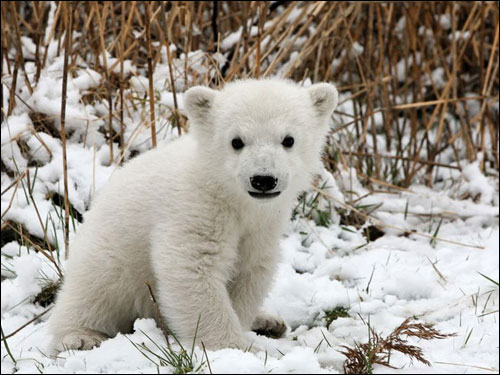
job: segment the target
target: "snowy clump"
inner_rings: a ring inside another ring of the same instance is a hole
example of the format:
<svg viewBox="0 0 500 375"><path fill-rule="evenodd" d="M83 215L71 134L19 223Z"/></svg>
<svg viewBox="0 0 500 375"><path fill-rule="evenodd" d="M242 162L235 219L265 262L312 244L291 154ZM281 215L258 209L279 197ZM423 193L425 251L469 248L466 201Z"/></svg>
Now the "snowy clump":
<svg viewBox="0 0 500 375"><path fill-rule="evenodd" d="M460 190L464 196L469 196L474 199L478 199L480 203L487 204L491 204L494 196L496 194L494 185L490 181L482 172L479 165L481 161L476 161L464 167L463 171L463 175L466 182L462 186Z"/></svg>

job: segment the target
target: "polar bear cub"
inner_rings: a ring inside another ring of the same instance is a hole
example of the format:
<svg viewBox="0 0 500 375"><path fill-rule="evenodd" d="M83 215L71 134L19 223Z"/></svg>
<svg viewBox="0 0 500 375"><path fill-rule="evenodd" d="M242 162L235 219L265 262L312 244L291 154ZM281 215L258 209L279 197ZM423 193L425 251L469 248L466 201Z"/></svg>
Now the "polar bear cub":
<svg viewBox="0 0 500 375"><path fill-rule="evenodd" d="M248 330L270 330L279 335L286 327L280 318L259 311L271 283L278 256L278 242L298 194L310 184L312 175L321 169L320 157L328 129L329 118L337 103L338 92L332 84L321 83L304 88L290 81L276 80L243 80L227 84L220 92L204 87L193 87L184 94L184 104L190 123L190 132L179 139L135 158L115 173L93 202L71 246L65 279L49 321L49 330L53 337L50 347L56 352L67 349L89 349L119 332L130 333L136 318L157 318L146 283L151 283L163 317L169 328L182 342L191 343L194 337L211 349L227 347L247 348L250 343L244 333Z"/></svg>

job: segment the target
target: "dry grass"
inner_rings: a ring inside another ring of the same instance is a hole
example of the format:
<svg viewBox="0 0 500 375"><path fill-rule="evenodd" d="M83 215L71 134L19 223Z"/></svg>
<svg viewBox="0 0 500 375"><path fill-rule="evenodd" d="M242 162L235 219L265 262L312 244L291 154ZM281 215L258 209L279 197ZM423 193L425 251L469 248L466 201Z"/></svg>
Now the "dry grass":
<svg viewBox="0 0 500 375"><path fill-rule="evenodd" d="M350 92L355 115L332 142L326 166L335 172L338 163L357 168L359 173L400 186L408 186L418 178L432 185L436 168L461 168L460 160L473 160L482 152L482 170L498 170L498 109L493 106L498 100L498 4L494 2L389 3L299 2L218 2L160 2L74 2L70 7L59 2L48 41L42 38L47 26L49 7L48 2L2 2L2 58L7 68L2 73L2 85L6 76L13 76L9 92L15 94L17 71L26 72L21 36L29 36L36 45L35 64L38 70L31 80L26 73L21 76L32 91L46 62L48 42L57 38L61 52L64 47L63 38L69 27L80 33L71 40L69 73L76 67L77 55L105 77L98 98L107 102L110 109L108 129L103 129L110 143L111 160L115 160L112 143L118 143L123 153L123 114L128 104L122 93L130 83L123 73L123 60L130 60L149 77L149 120L145 123L151 130L153 147L156 143L156 120L154 110L154 90L167 90L175 93L172 119L180 132L185 130L185 120L178 112L176 92L198 83L217 87L236 78L279 75L300 82L334 81L342 90ZM167 53L170 77L162 88L153 87L152 74L160 62L163 47ZM189 52L201 50L205 73L201 75L192 65L201 62L189 58ZM18 103L11 94L7 109L2 107L2 116L10 114ZM470 113L466 102L474 102L480 108L476 113ZM120 133L113 130L112 121L120 121ZM108 65L106 52L119 60ZM235 32L240 33L230 42L225 38ZM223 64L216 63L221 54L226 58ZM120 74L112 71L119 63Z"/></svg>
<svg viewBox="0 0 500 375"><path fill-rule="evenodd" d="M438 331L430 324L419 323L411 322L412 318L407 318L401 325L396 328L387 337L383 338L368 324L369 338L367 343L361 344L356 344L354 348L343 346L345 350L340 352L347 357L344 363L344 370L346 374L372 374L374 365L381 365L394 368L390 363L391 353L396 351L422 363L429 366L430 364L424 357L422 349L417 346L409 344L407 339L411 337L423 340L440 339L455 336L455 334L443 334Z"/></svg>
<svg viewBox="0 0 500 375"><path fill-rule="evenodd" d="M69 13L63 3L59 3L49 38L45 42L42 33L47 27L49 7L46 2L2 2L2 58L7 67L1 77L13 76L9 92L14 93L17 84L15 72L25 69L21 36L29 36L36 44L35 64L37 69L33 82L25 73L23 78L31 91L35 87L46 61L48 41L58 38L60 51L64 48L61 38L69 28L79 32L68 49L71 55L69 73L74 69L78 56L103 75L101 99L106 100L110 109L107 133L112 161L114 141L124 150L123 130L124 91L130 77L123 77L123 61L128 60L146 72L149 79L149 122L153 147L156 143L154 103L154 89L175 91L196 84L219 86L232 79L247 77L264 77L277 74L299 81L334 81L342 90L351 92L355 115L333 143L330 159L355 167L363 174L406 187L417 178L423 178L430 186L436 167L461 168L460 159L474 160L481 151L484 156L481 160L483 168L498 169L498 111L492 107L498 99L498 4L492 2L420 3L267 2L223 2L215 8L213 2L106 2L74 2ZM152 75L160 60L163 46L167 54L171 77L162 89L153 87ZM191 51L203 50L204 75L190 67L197 62L187 57ZM184 127L177 111L177 99L174 94L175 106L172 110L180 132ZM479 113L470 114L465 104L473 100L480 108ZM8 108L2 108L2 115L11 113L17 102L11 94ZM114 116L120 119L120 135L111 129ZM452 149L453 157L440 164L440 155ZM107 53L119 59L112 64L107 64ZM239 32L231 43L225 40L229 34ZM221 53L226 57L222 66L216 62ZM325 164L335 171L335 164L326 159ZM457 123L452 124L446 114L451 114ZM120 75L112 71L119 63ZM377 113L382 115L382 120L374 120ZM180 61L185 69L176 69ZM437 83L437 72L443 72ZM176 46L173 52L168 46Z"/></svg>

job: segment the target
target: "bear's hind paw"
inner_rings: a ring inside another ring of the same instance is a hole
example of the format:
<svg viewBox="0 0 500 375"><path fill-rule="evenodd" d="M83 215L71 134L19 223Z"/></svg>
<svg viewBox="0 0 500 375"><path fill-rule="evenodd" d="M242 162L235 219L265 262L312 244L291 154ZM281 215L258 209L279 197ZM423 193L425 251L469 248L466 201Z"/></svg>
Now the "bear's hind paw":
<svg viewBox="0 0 500 375"><path fill-rule="evenodd" d="M109 338L108 336L100 332L94 330L82 328L71 332L64 335L60 343L60 351L71 350L89 350L94 347L98 347L101 343L103 341Z"/></svg>

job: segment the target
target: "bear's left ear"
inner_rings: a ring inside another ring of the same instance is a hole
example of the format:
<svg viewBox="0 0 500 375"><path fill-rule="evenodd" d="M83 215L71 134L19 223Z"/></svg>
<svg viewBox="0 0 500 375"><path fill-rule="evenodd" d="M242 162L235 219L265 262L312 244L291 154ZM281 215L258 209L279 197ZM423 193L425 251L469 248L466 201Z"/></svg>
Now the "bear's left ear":
<svg viewBox="0 0 500 375"><path fill-rule="evenodd" d="M200 86L196 86L187 90L184 95L184 105L189 119L199 123L209 122L210 113L213 107L214 100L218 92L214 90L207 87Z"/></svg>
<svg viewBox="0 0 500 375"><path fill-rule="evenodd" d="M329 83L319 83L313 85L307 89L313 104L314 108L316 109L317 115L321 117L330 115L336 107L338 103L338 92L335 86Z"/></svg>

